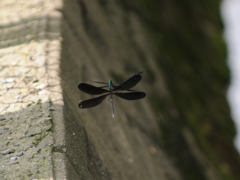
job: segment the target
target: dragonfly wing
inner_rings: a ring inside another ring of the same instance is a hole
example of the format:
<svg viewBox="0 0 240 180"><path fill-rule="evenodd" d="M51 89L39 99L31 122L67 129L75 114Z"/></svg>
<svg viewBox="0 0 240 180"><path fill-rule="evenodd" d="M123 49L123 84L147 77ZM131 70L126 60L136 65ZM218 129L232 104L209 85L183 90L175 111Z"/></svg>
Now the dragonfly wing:
<svg viewBox="0 0 240 180"><path fill-rule="evenodd" d="M82 91L92 95L97 95L109 92L108 90L100 88L101 87L97 87L84 83L80 83L78 86L78 88Z"/></svg>
<svg viewBox="0 0 240 180"><path fill-rule="evenodd" d="M142 78L140 74L142 73L138 73L138 74L132 76L119 85L114 88L114 90L126 90L131 88L135 86Z"/></svg>
<svg viewBox="0 0 240 180"><path fill-rule="evenodd" d="M116 95L121 98L128 100L136 100L144 98L146 95L144 92L135 91L133 92L119 93L118 92L114 93Z"/></svg>
<svg viewBox="0 0 240 180"><path fill-rule="evenodd" d="M81 108L81 109L94 107L98 105L105 99L108 94L107 94L94 98L86 100L83 101L78 104L79 108Z"/></svg>

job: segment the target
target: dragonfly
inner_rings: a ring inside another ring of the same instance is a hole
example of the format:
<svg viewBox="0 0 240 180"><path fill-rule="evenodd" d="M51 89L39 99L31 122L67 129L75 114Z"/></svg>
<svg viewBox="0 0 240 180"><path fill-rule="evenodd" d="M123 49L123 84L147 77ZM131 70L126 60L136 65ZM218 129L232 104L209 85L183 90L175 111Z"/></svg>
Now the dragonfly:
<svg viewBox="0 0 240 180"><path fill-rule="evenodd" d="M142 79L141 72L130 77L119 85L115 85L110 79L108 83L104 82L100 82L94 81L91 82L103 84L105 85L101 87L97 87L86 83L81 83L78 85L78 89L82 91L91 95L100 95L100 96L85 100L80 102L78 105L80 109L84 109L94 107L102 103L104 99L108 96L109 96L111 101L112 117L114 117L114 115L113 94L123 99L128 100L136 100L144 98L147 95L143 92L134 90L130 90ZM108 89L104 89L107 88L108 86Z"/></svg>

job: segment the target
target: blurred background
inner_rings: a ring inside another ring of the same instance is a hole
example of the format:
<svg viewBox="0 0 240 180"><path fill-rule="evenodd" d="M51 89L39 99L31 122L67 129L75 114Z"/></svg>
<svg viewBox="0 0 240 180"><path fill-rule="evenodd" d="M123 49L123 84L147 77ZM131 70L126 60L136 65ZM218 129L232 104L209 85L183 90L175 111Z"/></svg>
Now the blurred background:
<svg viewBox="0 0 240 180"><path fill-rule="evenodd" d="M223 0L221 8L222 15L225 27L225 39L227 44L228 54L228 61L229 67L231 71L231 82L227 95L231 107L231 111L232 117L235 122L237 133L235 140L235 144L238 149L239 153L240 151L240 20L239 22L240 14L240 1L238 0Z"/></svg>

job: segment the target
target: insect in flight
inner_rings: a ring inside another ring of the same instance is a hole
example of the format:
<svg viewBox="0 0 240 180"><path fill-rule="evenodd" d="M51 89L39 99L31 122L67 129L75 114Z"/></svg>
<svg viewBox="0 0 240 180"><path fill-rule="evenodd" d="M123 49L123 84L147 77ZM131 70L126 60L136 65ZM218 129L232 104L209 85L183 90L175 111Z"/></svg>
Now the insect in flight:
<svg viewBox="0 0 240 180"><path fill-rule="evenodd" d="M98 82L94 81L92 82L103 84L105 84L105 86L99 87L84 83L80 83L78 86L79 89L84 92L93 95L102 95L97 97L86 100L83 101L78 104L79 108L83 109L88 108L94 107L98 105L108 96L110 96L111 102L112 113L112 117L114 117L113 94L123 99L130 100L136 100L144 98L147 95L143 92L132 90L130 89L132 88L142 79L141 74L141 72L130 77L122 83L119 85L115 85L110 79L108 83L102 82ZM109 88L107 89L103 89L107 87Z"/></svg>

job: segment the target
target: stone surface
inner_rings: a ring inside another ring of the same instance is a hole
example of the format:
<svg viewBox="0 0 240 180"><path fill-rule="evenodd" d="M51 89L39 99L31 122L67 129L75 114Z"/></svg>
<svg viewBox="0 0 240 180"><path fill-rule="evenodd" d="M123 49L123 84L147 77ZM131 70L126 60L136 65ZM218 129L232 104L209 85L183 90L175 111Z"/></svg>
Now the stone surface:
<svg viewBox="0 0 240 180"><path fill-rule="evenodd" d="M202 2L198 4L187 4L177 1L163 1L144 3L147 1L133 1L55 0L51 1L39 0L31 1L1 0L0 5L0 109L0 179L147 179L157 180L182 179L186 180L197 179L201 180L206 179L218 180L225 179L238 179L239 157L232 145L234 131L224 93L228 78L228 73L224 60L224 47L221 37L221 27L216 4L210 9ZM146 98L139 101L127 101L114 97L115 117L111 117L110 101L106 100L96 108L82 110L78 108L78 102L91 97L77 89L78 82L91 82L88 80L105 81L112 80L117 84L132 75L144 71L142 81L135 88L146 92ZM220 61L213 61L216 57Z"/></svg>
<svg viewBox="0 0 240 180"><path fill-rule="evenodd" d="M50 4L43 0L30 1L28 2L20 0L14 1L4 0L0 2L0 15L1 19L0 30L0 105L1 122L0 129L0 151L2 156L0 156L0 179L53 179L53 173L52 148L54 146L52 128L52 119L54 115L50 109L53 105L54 98L50 98L50 92L52 88L49 82L50 74L51 70L48 69L54 61L53 57L48 59L49 51L47 46L54 45L50 48L59 48L54 44L54 40L60 42L59 37L60 34L54 35L54 31L50 33L48 28L55 24L48 25L51 18L59 18L54 13L58 0ZM57 54L61 53L58 50Z"/></svg>

